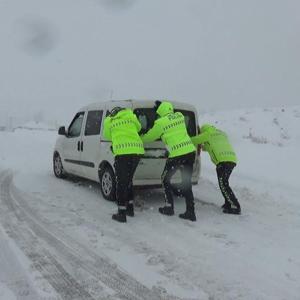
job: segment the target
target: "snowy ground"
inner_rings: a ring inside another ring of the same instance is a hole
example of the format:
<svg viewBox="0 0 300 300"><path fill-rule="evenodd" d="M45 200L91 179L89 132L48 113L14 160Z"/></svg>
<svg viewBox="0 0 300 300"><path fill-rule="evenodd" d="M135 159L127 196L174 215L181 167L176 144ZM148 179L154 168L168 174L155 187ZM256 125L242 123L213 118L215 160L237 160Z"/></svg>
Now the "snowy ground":
<svg viewBox="0 0 300 300"><path fill-rule="evenodd" d="M215 171L206 154L202 155L203 168L199 184L195 188L197 222L193 223L180 219L176 216L168 217L158 214L158 208L163 202L162 191L138 191L136 216L125 225L111 221L111 215L116 209L115 204L102 199L97 184L77 179L59 180L52 175L52 151L56 136L56 132L19 129L12 133L1 132L0 175L0 299L73 299L197 299L201 300L232 299L300 299L300 213L299 188L300 107L283 108L223 112L201 115L201 122L216 122L230 134L239 158L239 163L231 178L231 183L241 203L243 212L241 216L222 215L220 208L223 202L216 180ZM176 215L184 210L184 203L179 197L175 204Z"/></svg>

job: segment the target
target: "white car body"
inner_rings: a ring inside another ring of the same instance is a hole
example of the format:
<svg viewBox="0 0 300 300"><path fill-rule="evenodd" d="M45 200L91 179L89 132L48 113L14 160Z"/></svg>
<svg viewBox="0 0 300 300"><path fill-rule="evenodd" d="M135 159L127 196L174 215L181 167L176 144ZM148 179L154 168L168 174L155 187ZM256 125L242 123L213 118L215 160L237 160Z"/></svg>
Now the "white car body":
<svg viewBox="0 0 300 300"><path fill-rule="evenodd" d="M133 100L113 101L102 102L91 104L80 109L74 118L67 130L65 135L58 136L54 150L54 157L59 153L64 172L86 178L101 183L101 189L105 196L105 184L111 184L103 181L103 173L104 169L109 168L114 172L114 157L111 150L111 142L105 140L102 134L104 119L108 112L113 108L117 106L129 108L136 112L144 130L150 130L146 128L153 120L152 109L154 105L154 101L150 100ZM145 145L145 153L138 166L134 176L133 182L134 186L139 186L148 187L161 185L161 175L164 168L167 155L166 148L162 141L156 141ZM192 133L197 134L199 129L197 112L194 106L184 103L172 102L175 110L183 111L186 116L188 130L192 128ZM200 171L200 156L196 155L192 180L193 184L197 184ZM173 183L181 183L180 173L173 175ZM97 118L100 124L93 123ZM99 128L96 130L92 129L94 125ZM80 122L82 125L79 130Z"/></svg>

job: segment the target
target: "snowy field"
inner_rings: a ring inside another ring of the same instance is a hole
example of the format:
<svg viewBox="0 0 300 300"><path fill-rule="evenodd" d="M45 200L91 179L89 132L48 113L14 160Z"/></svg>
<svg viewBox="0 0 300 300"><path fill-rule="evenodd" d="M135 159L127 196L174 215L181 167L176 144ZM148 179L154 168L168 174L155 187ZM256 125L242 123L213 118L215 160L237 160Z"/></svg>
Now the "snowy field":
<svg viewBox="0 0 300 300"><path fill-rule="evenodd" d="M193 188L196 199L197 222L191 223L175 216L184 211L184 199L177 198L175 204L176 215L172 217L163 216L158 213L158 208L163 202L163 193L159 190L138 192L136 202L136 216L128 219L128 224L121 224L111 221L111 215L116 209L116 205L103 199L97 184L79 179L58 180L52 173L52 151L56 137L55 131L19 129L11 133L1 132L0 171L0 300L23 299L29 300L42 299L116 299L141 300L174 299L223 300L246 299L293 300L300 299L300 190L299 179L300 161L299 157L300 139L300 106L282 108L241 110L205 114L200 116L200 123L211 122L228 132L238 155L239 162L231 178L231 184L237 195L242 207L242 216L222 215L220 206L224 203L217 185L215 170L206 153L202 153L202 171L199 184Z"/></svg>

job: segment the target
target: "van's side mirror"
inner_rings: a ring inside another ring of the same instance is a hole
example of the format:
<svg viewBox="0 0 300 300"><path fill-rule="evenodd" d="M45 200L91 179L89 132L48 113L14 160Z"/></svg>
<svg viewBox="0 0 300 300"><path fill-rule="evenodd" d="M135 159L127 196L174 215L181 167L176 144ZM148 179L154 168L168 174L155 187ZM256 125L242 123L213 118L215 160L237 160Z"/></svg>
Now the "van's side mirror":
<svg viewBox="0 0 300 300"><path fill-rule="evenodd" d="M66 133L65 126L63 126L59 128L58 133L60 135L66 135Z"/></svg>

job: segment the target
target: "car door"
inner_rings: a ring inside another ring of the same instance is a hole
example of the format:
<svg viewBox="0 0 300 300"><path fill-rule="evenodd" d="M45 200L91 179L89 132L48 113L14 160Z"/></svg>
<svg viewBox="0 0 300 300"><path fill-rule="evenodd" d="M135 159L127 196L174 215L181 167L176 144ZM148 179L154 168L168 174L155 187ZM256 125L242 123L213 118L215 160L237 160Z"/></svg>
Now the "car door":
<svg viewBox="0 0 300 300"><path fill-rule="evenodd" d="M77 113L73 119L69 127L68 128L66 137L63 142L63 163L66 170L69 173L81 176L82 175L81 162L81 147L82 149L81 136L82 130L85 113L84 111Z"/></svg>
<svg viewBox="0 0 300 300"><path fill-rule="evenodd" d="M144 144L145 152L139 164L135 174L135 179L140 180L150 179L153 180L160 180L165 164L167 156L167 150L164 143L160 140L149 143ZM142 128L139 134L143 134L153 127L156 117L155 111L151 108L140 107L135 109L134 112L137 116L141 124Z"/></svg>
<svg viewBox="0 0 300 300"><path fill-rule="evenodd" d="M81 158L82 170L85 177L94 180L98 181L98 171L99 163L102 161L101 156L101 148L100 137L101 125L103 117L103 110L100 109L96 110L88 110L84 128L81 141L82 145L81 150Z"/></svg>

